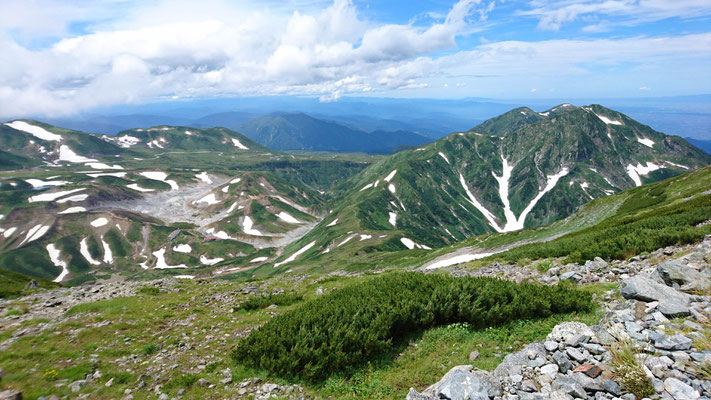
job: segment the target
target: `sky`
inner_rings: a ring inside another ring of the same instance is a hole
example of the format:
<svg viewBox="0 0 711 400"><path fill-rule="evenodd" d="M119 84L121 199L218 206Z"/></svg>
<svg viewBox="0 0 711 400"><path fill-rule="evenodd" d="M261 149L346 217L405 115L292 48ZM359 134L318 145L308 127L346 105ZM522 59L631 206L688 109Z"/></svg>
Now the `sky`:
<svg viewBox="0 0 711 400"><path fill-rule="evenodd" d="M474 97L504 99L657 97L711 93L711 0L406 0L283 0L279 1L177 0L0 0L0 118L28 115L65 116L114 105L193 99L259 96L313 96L323 102L335 102L345 96L369 96L419 98L456 98Z"/></svg>

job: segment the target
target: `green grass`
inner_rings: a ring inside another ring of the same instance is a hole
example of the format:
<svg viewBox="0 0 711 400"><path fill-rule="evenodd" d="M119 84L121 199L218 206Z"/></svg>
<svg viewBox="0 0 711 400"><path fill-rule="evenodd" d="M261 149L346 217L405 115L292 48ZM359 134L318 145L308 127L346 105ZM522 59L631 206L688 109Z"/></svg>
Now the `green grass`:
<svg viewBox="0 0 711 400"><path fill-rule="evenodd" d="M47 279L34 278L23 274L3 269L0 269L0 298L9 299L21 296L30 292L31 290L26 289L27 284L33 279L35 279L39 284L41 288L47 289L60 287L63 285L51 281Z"/></svg>

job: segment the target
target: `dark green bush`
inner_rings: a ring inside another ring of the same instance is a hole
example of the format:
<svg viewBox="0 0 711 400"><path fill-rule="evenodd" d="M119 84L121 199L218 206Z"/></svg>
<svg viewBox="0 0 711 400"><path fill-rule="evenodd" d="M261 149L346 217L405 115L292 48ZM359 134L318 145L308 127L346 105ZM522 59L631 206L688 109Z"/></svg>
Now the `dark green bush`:
<svg viewBox="0 0 711 400"><path fill-rule="evenodd" d="M476 329L499 325L516 320L545 317L555 313L563 313L589 309L592 304L590 295L569 287L546 287L530 284L517 285L513 283L492 278L455 278L441 275L413 273L394 273L377 277L363 283L347 287L306 303L299 308L276 317L253 332L239 343L232 355L235 360L247 366L267 370L286 378L300 378L310 381L321 381L331 374L353 367L388 351L394 342L408 334L439 325L465 321Z"/></svg>
<svg viewBox="0 0 711 400"><path fill-rule="evenodd" d="M241 309L248 311L265 308L271 305L283 306L284 305L289 305L302 300L303 296L296 293L281 293L281 294L262 296L257 296L251 297L246 301L238 306Z"/></svg>

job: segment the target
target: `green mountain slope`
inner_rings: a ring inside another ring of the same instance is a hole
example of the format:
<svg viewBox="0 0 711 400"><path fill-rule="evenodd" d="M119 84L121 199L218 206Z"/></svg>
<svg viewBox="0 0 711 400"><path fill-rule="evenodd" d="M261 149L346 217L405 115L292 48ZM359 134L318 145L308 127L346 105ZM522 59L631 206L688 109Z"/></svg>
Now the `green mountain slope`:
<svg viewBox="0 0 711 400"><path fill-rule="evenodd" d="M292 252L313 244L303 254L326 259L340 255L417 248L432 248L452 244L487 232L507 232L544 225L568 216L586 202L650 182L654 182L709 164L711 158L679 137L667 136L612 110L595 105L586 107L559 106L549 111L549 116L530 117L536 122L525 123L513 113L508 113L511 123L521 127L508 131L504 136L489 135L474 131L454 134L422 148L401 152L376 163L341 187L341 200L333 205L333 213L291 248ZM497 132L507 132L505 124L496 123L487 126L497 126Z"/></svg>

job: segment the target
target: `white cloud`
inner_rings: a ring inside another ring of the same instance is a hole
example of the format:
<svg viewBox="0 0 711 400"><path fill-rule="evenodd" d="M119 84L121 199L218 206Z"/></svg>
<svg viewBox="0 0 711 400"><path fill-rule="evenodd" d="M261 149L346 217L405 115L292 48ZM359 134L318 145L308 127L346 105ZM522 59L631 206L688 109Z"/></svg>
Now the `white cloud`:
<svg viewBox="0 0 711 400"><path fill-rule="evenodd" d="M635 24L661 20L676 17L687 18L707 16L711 13L711 3L706 0L676 0L672 1L664 0L535 0L529 2L531 9L518 12L523 15L533 16L539 19L539 28L546 30L558 30L564 24L589 16L619 20L618 24ZM583 30L587 32L598 32L608 30L610 21L586 26Z"/></svg>
<svg viewBox="0 0 711 400"><path fill-rule="evenodd" d="M0 64L0 116L24 115L34 113L54 115L71 113L97 106L172 98L187 98L229 95L278 94L306 94L322 96L322 101L334 101L344 93L403 88L425 88L428 84L417 80L421 75L421 66L417 59L438 51L456 48L455 39L467 26L480 0L461 0L453 5L444 19L425 27L409 25L379 25L359 18L355 7L349 0L336 0L326 8L306 7L307 11L286 13L252 5L237 7L230 2L211 0L197 10L191 2L160 2L155 5L134 4L123 18L96 22L94 32L60 40L47 49L28 50L6 35L0 35L0 51L13 62ZM54 27L52 32L62 32L62 27Z"/></svg>

